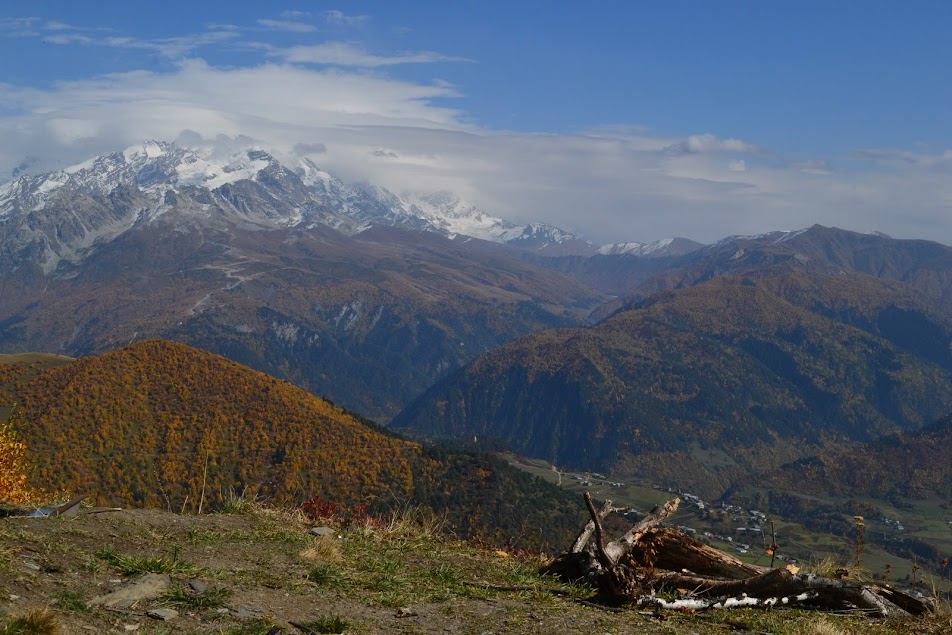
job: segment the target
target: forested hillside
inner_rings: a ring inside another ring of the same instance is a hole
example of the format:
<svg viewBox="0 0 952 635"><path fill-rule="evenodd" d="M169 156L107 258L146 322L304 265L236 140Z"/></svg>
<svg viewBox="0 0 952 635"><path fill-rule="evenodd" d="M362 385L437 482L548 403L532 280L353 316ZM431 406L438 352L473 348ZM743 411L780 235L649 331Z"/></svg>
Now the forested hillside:
<svg viewBox="0 0 952 635"><path fill-rule="evenodd" d="M434 387L395 419L394 426L433 436L496 436L512 444L516 451L562 465L643 477L717 497L736 479L829 448L927 424L952 409L952 384L947 352L926 343L949 330L946 322L910 305L898 305L873 292L884 284L866 276L871 288L854 287L852 295L840 296L834 275L828 278L829 294L813 293L810 309L783 298L796 294L797 277L779 276L765 280L723 276L693 287L660 293L590 328L545 330L488 353ZM824 286L823 277L809 277L811 284ZM904 325L914 325L916 336L909 335Z"/></svg>
<svg viewBox="0 0 952 635"><path fill-rule="evenodd" d="M363 505L378 511L409 505L424 505L447 515L454 530L505 540L517 536L529 539L524 527L534 527L533 544L557 544L577 527L581 503L569 499L556 488L521 473L489 455L429 449L397 437L287 383L212 354L170 342L150 340L46 371L26 362L0 366L0 402L17 404L12 419L36 468L30 474L31 484L51 492L65 491L88 495L99 504L196 510L202 499L205 510L213 510L233 495L258 496L278 505L297 504L314 497L342 506Z"/></svg>

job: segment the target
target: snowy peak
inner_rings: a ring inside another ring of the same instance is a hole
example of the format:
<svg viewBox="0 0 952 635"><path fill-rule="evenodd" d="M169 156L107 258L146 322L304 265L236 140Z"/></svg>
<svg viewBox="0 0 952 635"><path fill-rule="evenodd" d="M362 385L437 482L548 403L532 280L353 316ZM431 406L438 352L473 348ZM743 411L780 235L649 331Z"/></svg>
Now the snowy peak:
<svg viewBox="0 0 952 635"><path fill-rule="evenodd" d="M705 245L683 238L669 238L646 243L636 242L617 243L604 245L597 249L597 253L601 255L626 255L642 257L666 257L686 255L701 248Z"/></svg>
<svg viewBox="0 0 952 635"><path fill-rule="evenodd" d="M211 149L194 149L180 147L170 143L151 141L121 151L97 157L59 171L37 176L22 176L0 188L0 219L15 212L39 211L65 192L74 193L80 191L94 195L106 195L122 184L129 184L143 190L190 186L213 189L242 180L253 180L263 171L279 165L270 155L259 149L248 149L227 154Z"/></svg>
<svg viewBox="0 0 952 635"><path fill-rule="evenodd" d="M376 225L439 233L449 238L464 236L500 243L545 256L589 256L596 253L644 256L681 255L701 246L681 238L651 243L622 243L598 248L587 240L557 227L540 223L516 224L480 209L453 192L413 192L400 195L370 183L346 184L308 159L297 160L290 169L249 139L241 138L195 146L149 141L54 172L33 176L22 176L0 187L0 217L14 250L25 253L29 245L45 255L43 270L47 273L62 260L78 261L99 244L110 240L143 223L169 222L180 229L207 224L237 223L249 228L329 227L351 235Z"/></svg>
<svg viewBox="0 0 952 635"><path fill-rule="evenodd" d="M211 227L228 232L230 227L268 229L318 225L331 227L345 233L356 233L356 222L329 209L295 172L287 169L267 152L257 147L232 148L216 147L187 148L164 142L149 142L83 162L60 171L36 176L22 176L0 188L0 223L8 240L0 248L0 259L15 268L30 262L46 275L56 270L62 261L78 263L100 246L139 226L160 223L184 233Z"/></svg>
<svg viewBox="0 0 952 635"><path fill-rule="evenodd" d="M408 204L407 211L428 221L448 236L463 235L496 242L507 242L522 235L524 228L498 217L488 214L454 194L446 191L428 193L412 192L403 195L402 200Z"/></svg>

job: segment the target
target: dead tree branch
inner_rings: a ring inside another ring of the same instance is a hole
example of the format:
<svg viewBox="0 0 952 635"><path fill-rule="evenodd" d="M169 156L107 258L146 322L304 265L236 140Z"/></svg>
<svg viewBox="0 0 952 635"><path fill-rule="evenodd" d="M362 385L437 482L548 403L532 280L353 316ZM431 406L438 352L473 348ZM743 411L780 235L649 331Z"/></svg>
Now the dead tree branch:
<svg viewBox="0 0 952 635"><path fill-rule="evenodd" d="M619 538L606 544L602 521L614 509L608 501L597 512L590 495L587 491L583 497L591 518L570 549L547 567L547 571L568 580L587 579L611 597L643 607L689 609L727 608L737 606L779 606L797 602L829 610L859 610L878 616L921 615L935 610L933 603L891 587L845 579L834 579L782 568L777 569L747 564L728 554L703 544L680 531L656 526L676 510L680 501L676 498L656 508ZM677 593L685 597L670 599L659 597L657 593ZM594 546L589 544L593 532L595 537Z"/></svg>

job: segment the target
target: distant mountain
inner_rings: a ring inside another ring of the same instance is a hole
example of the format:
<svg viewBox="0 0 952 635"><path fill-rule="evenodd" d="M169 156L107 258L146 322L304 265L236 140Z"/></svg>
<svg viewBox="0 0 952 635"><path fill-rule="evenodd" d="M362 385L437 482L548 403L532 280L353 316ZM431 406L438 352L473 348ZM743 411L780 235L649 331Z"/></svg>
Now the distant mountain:
<svg viewBox="0 0 952 635"><path fill-rule="evenodd" d="M601 308L593 317L597 320L660 291L699 284L722 275L758 276L765 272L782 270L831 275L862 274L885 281L899 283L909 292L915 293L945 312L952 312L952 248L932 241L894 239L880 233L865 234L815 225L798 231L778 231L755 236L733 236L682 254L657 254L654 258L599 255L592 257L534 258L532 262L569 274L593 289L619 296L614 302Z"/></svg>
<svg viewBox="0 0 952 635"><path fill-rule="evenodd" d="M231 493L257 495L276 504L299 504L313 495L338 506L366 505L383 513L398 505L423 505L445 515L461 536L476 533L501 540L520 536L525 522L551 547L564 543L578 527L581 505L559 490L490 456L429 448L399 438L293 386L220 357L179 344L152 340L38 372L34 361L0 365L0 403L18 403L14 421L36 467L29 480L33 486L88 495L99 504L195 510L204 491L204 509L215 510Z"/></svg>
<svg viewBox="0 0 952 635"><path fill-rule="evenodd" d="M392 426L427 436L484 436L501 438L519 452L564 466L638 476L716 497L737 479L822 450L871 439L894 431L916 429L952 409L952 328L947 317L892 292L886 282L855 274L846 282L837 275L776 273L761 279L721 276L694 286L660 293L619 312L594 327L550 330L532 334L481 356L434 386L395 418Z"/></svg>
<svg viewBox="0 0 952 635"><path fill-rule="evenodd" d="M566 276L524 261L517 250L475 239L452 240L435 231L424 231L382 190L348 188L307 162L290 171L262 150L223 151L186 149L169 144L151 143L52 174L21 177L0 191L0 351L44 350L73 355L102 352L137 339L163 337L191 343L287 379L367 415L384 421L440 376L491 347L540 328L579 323L604 297ZM373 225L370 216L392 214L390 224Z"/></svg>
<svg viewBox="0 0 952 635"><path fill-rule="evenodd" d="M815 225L798 231L769 233L757 236L729 237L692 253L661 280L651 280L644 290L636 290L641 296L663 287L672 288L693 284L721 275L744 275L771 267L784 266L806 272L836 275L859 273L883 280L901 282L911 289L933 299L946 308L952 308L952 247L926 240L906 240L894 239L880 233L865 234Z"/></svg>
<svg viewBox="0 0 952 635"><path fill-rule="evenodd" d="M751 486L783 492L788 496L854 498L904 501L933 497L948 500L952 497L952 417L948 416L917 431L892 433L866 444L840 451L823 453L785 465L778 469L759 476L752 483L739 485L736 490L741 491Z"/></svg>
<svg viewBox="0 0 952 635"><path fill-rule="evenodd" d="M682 256L696 251L704 247L703 244L683 238L671 238L645 243L633 242L609 244L599 247L595 252L601 255L626 255L646 257L671 257Z"/></svg>

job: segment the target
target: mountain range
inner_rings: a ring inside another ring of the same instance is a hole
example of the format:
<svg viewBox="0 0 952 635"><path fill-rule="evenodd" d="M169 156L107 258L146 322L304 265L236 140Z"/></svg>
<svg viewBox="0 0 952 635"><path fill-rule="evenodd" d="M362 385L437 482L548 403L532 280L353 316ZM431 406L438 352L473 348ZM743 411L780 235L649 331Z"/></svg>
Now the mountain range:
<svg viewBox="0 0 952 635"><path fill-rule="evenodd" d="M716 495L740 477L818 452L920 427L952 410L949 381L952 370L952 249L929 241L911 241L817 226L797 231L730 237L706 246L682 239L597 246L553 226L507 222L448 193L395 193L371 184L346 184L305 158L286 166L258 147L190 147L153 141L50 174L20 176L0 190L0 350L41 350L71 355L97 354L137 340L159 337L188 343L280 377L359 413L421 435L500 437L518 450L567 465L675 478Z"/></svg>
<svg viewBox="0 0 952 635"><path fill-rule="evenodd" d="M189 148L153 141L52 173L20 176L0 190L0 351L44 350L77 355L103 352L140 338L161 337L194 344L279 376L384 422L437 378L491 347L541 328L579 324L607 297L570 276L526 259L526 254L564 253L572 248L594 254L596 247L568 233L540 224L519 226L487 214L448 193L398 195L368 184L346 185L305 158L288 168L260 148ZM658 244L652 253L660 258L671 245Z"/></svg>

